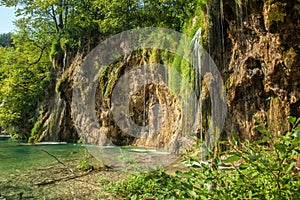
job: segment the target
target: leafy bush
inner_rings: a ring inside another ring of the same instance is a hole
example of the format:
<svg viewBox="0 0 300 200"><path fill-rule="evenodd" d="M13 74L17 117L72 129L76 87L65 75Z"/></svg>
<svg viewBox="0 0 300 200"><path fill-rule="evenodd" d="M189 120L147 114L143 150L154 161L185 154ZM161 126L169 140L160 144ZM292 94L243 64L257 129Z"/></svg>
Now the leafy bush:
<svg viewBox="0 0 300 200"><path fill-rule="evenodd" d="M89 159L90 157L91 159L91 154L89 154L89 152L85 149L83 153L83 157L82 158L79 162L77 166L77 169L84 171L90 171L94 170L94 166L88 161Z"/></svg>
<svg viewBox="0 0 300 200"><path fill-rule="evenodd" d="M157 170L152 172L137 174L131 174L127 179L116 182L118 183L109 182L105 187L101 188L100 197L106 199L109 197L104 197L103 194L108 191L111 195L109 198L114 199L118 198L123 199L121 198L130 199L140 199L144 198L151 199L179 199L180 195L180 187L182 192L185 184L179 177L173 176L168 174L162 170ZM107 182L107 180L105 179L100 181L100 183Z"/></svg>
<svg viewBox="0 0 300 200"><path fill-rule="evenodd" d="M77 166L77 169L84 171L86 171L93 170L93 166L88 163L86 159L82 159Z"/></svg>
<svg viewBox="0 0 300 200"><path fill-rule="evenodd" d="M200 161L199 156L195 156L195 152L186 156L184 162L189 164L190 168L186 172L178 171L174 177L161 170L148 173L130 175L129 178L115 183L110 183L101 189L100 197L105 192L109 192L113 198L118 197L128 199L297 199L300 195L300 177L298 169L295 165L299 159L300 147L300 118L289 117L288 120L291 124L291 130L282 135L276 136L277 134L272 127L267 127L263 123L254 128L263 135L263 139L251 143L250 141L241 142L237 137L233 137L230 150L214 158L207 161ZM213 151L209 150L206 152L213 158Z"/></svg>
<svg viewBox="0 0 300 200"><path fill-rule="evenodd" d="M12 134L11 140L17 142L23 141L22 140L22 136L16 133Z"/></svg>

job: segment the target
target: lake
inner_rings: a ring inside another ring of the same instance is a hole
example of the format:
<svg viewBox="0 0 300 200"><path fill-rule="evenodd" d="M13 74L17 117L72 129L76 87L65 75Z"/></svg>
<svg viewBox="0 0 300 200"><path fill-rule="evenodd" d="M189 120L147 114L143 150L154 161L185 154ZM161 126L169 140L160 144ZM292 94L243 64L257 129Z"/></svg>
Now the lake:
<svg viewBox="0 0 300 200"><path fill-rule="evenodd" d="M58 175L62 171L66 171L64 166L56 161L56 159L48 154L49 153L58 158L59 160L68 165L74 165L71 167L76 169L76 165L78 164L79 160L83 158L85 153L85 147L79 144L50 144L46 143L38 145L30 145L23 143L14 142L4 137L0 137L0 197L3 196L7 199L17 199L20 193L27 193L27 198L39 196L46 196L45 191L37 187L36 183L43 181L47 178L50 180L54 173ZM56 172L51 171L56 170Z"/></svg>
<svg viewBox="0 0 300 200"><path fill-rule="evenodd" d="M22 198L34 199L43 197L46 199L69 199L80 198L89 194L89 199L93 199L97 194L99 187L96 181L102 177L108 177L112 180L118 180L126 172L132 172L150 170L159 167L167 166L178 158L166 152L161 150L132 147L115 147L117 146L101 147L92 145L74 144L65 144L39 143L35 145L31 145L26 143L13 142L7 138L0 137L0 195L7 199L18 199L19 194L24 194ZM78 170L77 166L83 158L96 167L90 174ZM108 165L111 170L106 170L102 168L103 164ZM66 165L60 164L53 156ZM74 170L71 173L69 169Z"/></svg>

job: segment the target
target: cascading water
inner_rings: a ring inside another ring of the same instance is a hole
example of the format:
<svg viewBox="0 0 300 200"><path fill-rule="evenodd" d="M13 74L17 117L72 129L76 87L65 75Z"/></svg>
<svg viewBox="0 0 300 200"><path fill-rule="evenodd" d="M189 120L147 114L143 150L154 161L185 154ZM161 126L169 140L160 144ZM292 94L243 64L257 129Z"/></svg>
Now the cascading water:
<svg viewBox="0 0 300 200"><path fill-rule="evenodd" d="M49 128L50 136L49 140L55 142L55 141L59 141L61 136L61 128L63 128L62 121L65 115L65 111L66 107L65 101L61 100L60 93L55 97L55 103L53 107L53 111L52 114L49 119Z"/></svg>
<svg viewBox="0 0 300 200"><path fill-rule="evenodd" d="M202 85L201 78L202 80L201 63L200 40L199 42L199 40L201 36L202 30L200 27L194 36L191 42L192 56L192 63L195 70L194 86L194 90L198 101L195 102L195 106L196 116L195 120L196 124L199 127L194 127L196 132L199 139L203 140L202 131L203 133L202 126L202 108L201 95Z"/></svg>
<svg viewBox="0 0 300 200"><path fill-rule="evenodd" d="M207 52L202 48L200 40L201 38L202 30L203 29L199 28L190 43L191 55L192 64L194 69L194 91L196 97L194 101L194 122L192 135L201 140L202 141L201 146L202 155L200 155L202 160L207 154L207 148L212 149L214 146L220 135L221 130L223 126L227 108L225 102L225 96L223 88L223 84L221 75L216 65Z"/></svg>
<svg viewBox="0 0 300 200"><path fill-rule="evenodd" d="M202 116L202 79L203 75L202 72L201 51L200 41L202 30L203 29L199 28L193 38L190 45L191 45L192 55L192 63L194 70L195 77L194 78L194 89L196 97L196 100L194 104L195 116L195 120L193 130L196 134L197 139L199 139L202 141L204 140L203 133L203 129L202 125L203 121ZM201 154L199 159L203 160L203 155Z"/></svg>

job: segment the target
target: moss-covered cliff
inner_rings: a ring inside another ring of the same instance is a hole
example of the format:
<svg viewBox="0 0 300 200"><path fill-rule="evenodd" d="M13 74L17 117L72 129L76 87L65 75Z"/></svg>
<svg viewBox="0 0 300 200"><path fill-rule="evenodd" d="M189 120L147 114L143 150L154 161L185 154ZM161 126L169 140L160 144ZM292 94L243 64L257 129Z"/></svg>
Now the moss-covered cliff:
<svg viewBox="0 0 300 200"><path fill-rule="evenodd" d="M256 139L261 136L250 129L257 123L255 119L271 124L277 124L275 128L281 130L280 122L287 126L286 117L290 115L300 116L300 58L299 54L300 48L300 1L270 0L264 1L250 0L246 1L228 0L219 1L215 0L209 0L205 6L200 0L191 18L186 20L182 30L191 37L200 26L204 31L202 42L216 64L223 77L226 93L226 99L228 108L225 126L222 133L222 139L230 139L231 132L235 131L243 139ZM168 146L180 131L177 127L182 116L180 105L177 104L174 94L181 92L181 80L172 80L172 74L169 74L169 83L171 91L148 84L144 91L137 91L132 97L131 112L134 120L137 124L142 123L141 116L150 117L148 123L154 120L149 114L151 106L158 101L170 116L169 120L160 134L150 140L136 140L120 130L112 119L110 99L112 89L117 81L124 72L141 63L150 63L154 62L168 65L180 72L190 81L194 78L189 64L173 55L155 49L151 50L134 52L118 62L112 64L100 78L96 96L97 102L95 107L100 126L104 134L108 136L113 143L122 145L131 144L158 147ZM57 96L54 102L55 106L50 107L48 114L48 120L44 120L44 129L38 140L65 140L78 138L71 114L72 91L74 74L74 70L82 64L83 59L80 55L64 73L57 87ZM210 116L210 112L203 112L203 128L207 130L207 120ZM210 104L203 108L209 109Z"/></svg>

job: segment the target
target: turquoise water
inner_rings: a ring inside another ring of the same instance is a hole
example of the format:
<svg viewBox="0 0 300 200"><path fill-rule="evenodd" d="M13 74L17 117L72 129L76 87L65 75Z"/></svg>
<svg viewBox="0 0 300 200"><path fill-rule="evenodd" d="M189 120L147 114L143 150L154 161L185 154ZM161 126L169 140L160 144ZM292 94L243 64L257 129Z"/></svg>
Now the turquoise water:
<svg viewBox="0 0 300 200"><path fill-rule="evenodd" d="M7 138L0 138L0 177L4 177L15 172L30 170L34 170L36 168L41 168L58 163L53 157L48 155L44 150L55 156L61 161L73 159L82 157L83 152L85 148L83 146L75 144L56 144L34 145L28 145L21 143L13 142Z"/></svg>
<svg viewBox="0 0 300 200"><path fill-rule="evenodd" d="M89 191L89 189L81 190L89 186L82 182L78 181L75 185L67 185L69 182L63 180L67 177L78 175L86 172L80 172L76 167L82 159L89 159L88 162L92 162L96 166L102 163L112 167L116 171L142 171L155 168L159 166L165 166L172 162L176 158L166 152L153 149L140 148L134 147L102 147L90 145L72 144L49 144L29 145L25 143L19 143L10 141L9 139L0 137L0 196L4 197L8 200L13 199L19 199L20 193L24 194L23 199L44 199L61 199L65 199L71 195L78 195L85 194L84 191ZM60 181L42 186L38 186L38 183L46 182L49 180L60 180ZM55 156L69 168L58 163L56 159L44 152L45 151ZM70 172L67 168L74 170L74 174ZM98 161L89 155L90 152Z"/></svg>
<svg viewBox="0 0 300 200"><path fill-rule="evenodd" d="M172 162L177 158L165 152L152 149L139 148L135 147L104 147L75 144L61 144L29 145L25 143L17 143L0 137L0 177L6 177L16 172L19 173L23 171L32 170L40 168L45 168L58 163L57 160L43 151L46 151L58 158L60 161L68 163L70 161L79 160L83 158L85 153L84 152L86 149L96 158L103 163L121 170L135 163L136 167L147 168L154 168L158 166L165 166Z"/></svg>
<svg viewBox="0 0 300 200"><path fill-rule="evenodd" d="M65 199L74 193L69 191L77 191L76 195L81 195L79 190L73 189L71 185L67 187L63 183L65 181L59 181L60 184L51 184L43 186L38 186L38 183L42 182L46 182L49 180L64 180L65 177L72 176L80 174L80 171L76 171L76 167L81 159L85 158L86 154L85 147L78 144L47 144L29 145L25 143L19 143L11 141L6 138L0 137L0 200L3 196L6 200L25 199ZM62 162L67 166L58 163L56 159L47 153L49 153L53 155ZM73 174L68 169L68 168L77 172ZM22 193L22 198L19 197Z"/></svg>

